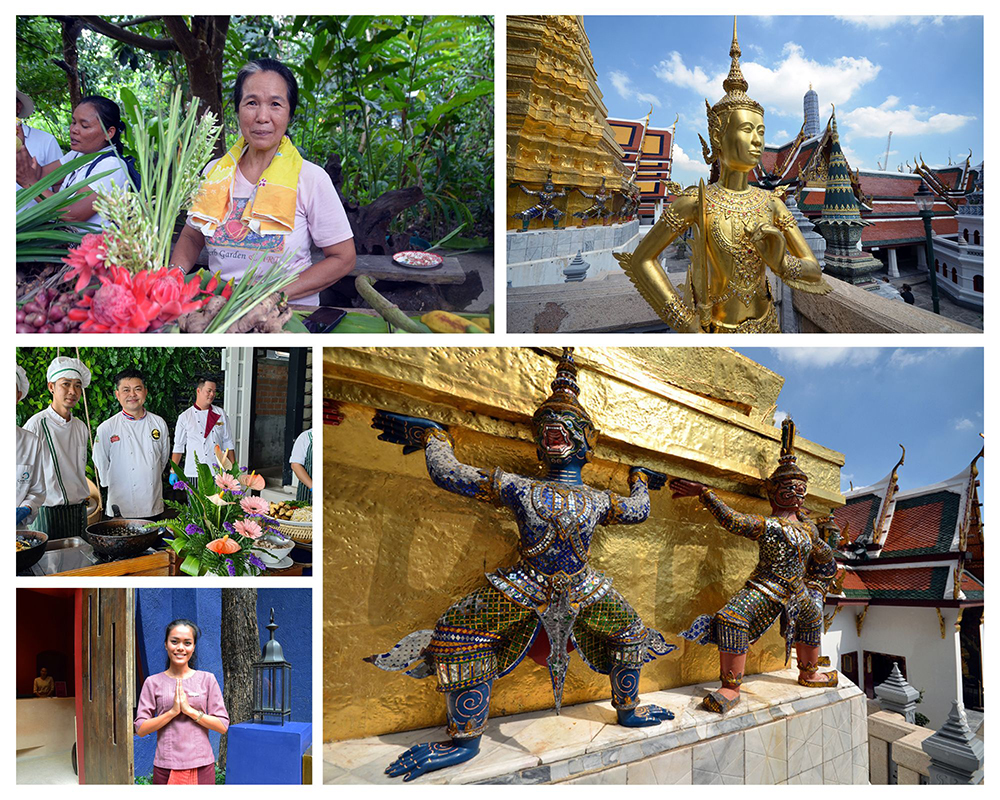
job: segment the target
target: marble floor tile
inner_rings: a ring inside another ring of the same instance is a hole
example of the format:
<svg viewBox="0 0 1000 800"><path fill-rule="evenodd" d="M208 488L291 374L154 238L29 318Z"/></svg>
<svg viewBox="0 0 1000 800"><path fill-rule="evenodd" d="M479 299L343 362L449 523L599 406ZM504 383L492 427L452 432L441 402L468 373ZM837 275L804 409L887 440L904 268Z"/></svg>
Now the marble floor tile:
<svg viewBox="0 0 1000 800"><path fill-rule="evenodd" d="M790 777L787 782L790 785L819 785L823 784L823 769L822 764Z"/></svg>
<svg viewBox="0 0 1000 800"><path fill-rule="evenodd" d="M651 768L657 785L691 785L693 778L693 748L687 747L650 758L647 762Z"/></svg>
<svg viewBox="0 0 1000 800"><path fill-rule="evenodd" d="M613 718L594 704L584 704L564 709L560 716L550 712L541 716L508 737L507 741L511 745L539 757L541 763L550 763L571 758L586 753L588 746Z"/></svg>
<svg viewBox="0 0 1000 800"><path fill-rule="evenodd" d="M788 717L786 721L789 778L821 766L823 759L823 749L822 710L816 710Z"/></svg>
<svg viewBox="0 0 1000 800"><path fill-rule="evenodd" d="M851 710L851 744L852 748L856 748L862 745L867 745L868 737L866 705L860 701L865 698L853 698L849 703Z"/></svg>
<svg viewBox="0 0 1000 800"><path fill-rule="evenodd" d="M740 733L695 745L693 749L692 778L693 784L718 784L735 785L742 784L744 779L744 733Z"/></svg>
<svg viewBox="0 0 1000 800"><path fill-rule="evenodd" d="M567 784L603 785L626 784L626 766L619 766L610 769L573 778L563 782Z"/></svg>
<svg viewBox="0 0 1000 800"><path fill-rule="evenodd" d="M852 741L850 703L842 702L822 708L824 761L851 751Z"/></svg>
<svg viewBox="0 0 1000 800"><path fill-rule="evenodd" d="M852 748L853 780L853 784L864 784L870 782L869 763L869 745L865 743Z"/></svg>
<svg viewBox="0 0 1000 800"><path fill-rule="evenodd" d="M823 762L823 783L828 785L832 784L841 785L849 785L854 783L854 770L852 760L852 756L850 752L846 752Z"/></svg>
<svg viewBox="0 0 1000 800"><path fill-rule="evenodd" d="M765 784L772 785L786 780L788 776L786 722L784 720L748 729L745 733L745 772L744 783L749 784Z"/></svg>

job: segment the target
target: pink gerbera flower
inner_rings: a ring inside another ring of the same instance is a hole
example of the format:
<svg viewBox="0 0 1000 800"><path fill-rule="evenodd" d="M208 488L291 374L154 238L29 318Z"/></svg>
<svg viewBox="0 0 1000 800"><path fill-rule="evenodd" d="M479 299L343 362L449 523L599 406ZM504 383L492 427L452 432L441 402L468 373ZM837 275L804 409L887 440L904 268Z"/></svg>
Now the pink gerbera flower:
<svg viewBox="0 0 1000 800"><path fill-rule="evenodd" d="M259 524L255 520L248 519L235 522L234 528L238 534L253 539L259 538L263 532Z"/></svg>
<svg viewBox="0 0 1000 800"><path fill-rule="evenodd" d="M243 511L248 514L254 514L267 515L270 511L270 503L265 499L258 497L243 497L240 501L240 505Z"/></svg>
<svg viewBox="0 0 1000 800"><path fill-rule="evenodd" d="M224 473L219 473L214 476L214 480L217 487L225 491L234 492L242 491L239 481L231 475Z"/></svg>

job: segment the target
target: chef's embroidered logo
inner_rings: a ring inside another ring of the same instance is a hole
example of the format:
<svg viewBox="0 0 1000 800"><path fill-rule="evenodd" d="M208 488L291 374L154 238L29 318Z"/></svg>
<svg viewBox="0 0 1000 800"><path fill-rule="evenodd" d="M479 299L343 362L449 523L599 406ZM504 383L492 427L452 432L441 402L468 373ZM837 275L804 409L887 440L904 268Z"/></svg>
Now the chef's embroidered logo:
<svg viewBox="0 0 1000 800"><path fill-rule="evenodd" d="M28 471L26 471L22 473L21 478L22 481L27 481L30 477L30 475Z"/></svg>
<svg viewBox="0 0 1000 800"><path fill-rule="evenodd" d="M218 420L215 425L216 427L224 425L222 420Z"/></svg>
<svg viewBox="0 0 1000 800"><path fill-rule="evenodd" d="M116 435L114 435L110 438L110 442L113 443L120 441L120 437Z"/></svg>
<svg viewBox="0 0 1000 800"><path fill-rule="evenodd" d="M151 435L153 439L154 440L159 440L160 438L160 433L159 429L154 429L151 431Z"/></svg>

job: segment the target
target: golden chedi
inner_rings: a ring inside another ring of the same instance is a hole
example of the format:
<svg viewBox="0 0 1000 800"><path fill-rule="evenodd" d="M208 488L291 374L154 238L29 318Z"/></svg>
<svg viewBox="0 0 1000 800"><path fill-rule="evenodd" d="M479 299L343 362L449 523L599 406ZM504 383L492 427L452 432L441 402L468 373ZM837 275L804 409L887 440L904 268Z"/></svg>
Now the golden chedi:
<svg viewBox="0 0 1000 800"><path fill-rule="evenodd" d="M560 15L511 15L507 17L506 177L507 181L507 229L526 228L530 222L533 229L588 223L586 217L577 224L572 217L591 206L585 194L572 191L575 187L593 195L604 181L611 196L608 205L612 210L629 177L623 165L624 154L607 120L607 108L603 101L582 16ZM539 191L565 191L554 203L561 216L533 214L526 219L520 214L537 205ZM544 188L551 181L553 189Z"/></svg>
<svg viewBox="0 0 1000 800"><path fill-rule="evenodd" d="M746 94L748 85L742 74L739 61L741 55L734 21L730 71L723 83L726 95L713 106L707 104L709 143L701 139L705 161L713 167L714 182L686 188L668 208L632 254L614 254L641 294L662 320L678 332L709 333L778 333L780 328L766 272L768 267L793 289L822 294L830 291L819 265L779 195L748 185L748 176L760 159L764 144L764 108ZM691 262L682 292L674 288L657 259L661 252L688 229L693 229Z"/></svg>

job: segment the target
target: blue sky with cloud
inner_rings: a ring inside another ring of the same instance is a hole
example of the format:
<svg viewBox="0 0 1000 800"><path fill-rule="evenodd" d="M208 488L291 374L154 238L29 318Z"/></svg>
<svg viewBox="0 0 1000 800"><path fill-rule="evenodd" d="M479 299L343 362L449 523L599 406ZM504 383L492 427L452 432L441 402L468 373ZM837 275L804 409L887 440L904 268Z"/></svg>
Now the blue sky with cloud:
<svg viewBox="0 0 1000 800"><path fill-rule="evenodd" d="M901 17L758 16L739 19L739 38L743 54L741 61L751 96L765 107L766 144L783 144L796 136L803 119L802 101L811 81L818 94L822 126L830 115L830 102L835 103L842 145L853 168L876 169L885 156L888 132L893 132L889 161L890 171L919 154L933 167L963 161L971 147L974 165L983 160L983 17ZM584 19L604 100L612 117L642 119L653 104L652 125L669 128L678 114L674 179L686 185L708 176L697 135L707 135L704 98L714 103L723 95L722 81L729 67L732 17L622 17L588 16Z"/></svg>
<svg viewBox="0 0 1000 800"><path fill-rule="evenodd" d="M899 473L902 490L932 484L951 477L965 469L982 446L984 399L984 365L982 348L940 348L784 347L780 348L734 348L739 352L786 378L778 399L776 421L790 414L803 437L843 453L847 459L842 471L842 489L846 491L851 480L856 488L871 484L886 476L900 455L899 443L906 447L906 461ZM979 465L981 477L986 476L983 460Z"/></svg>

